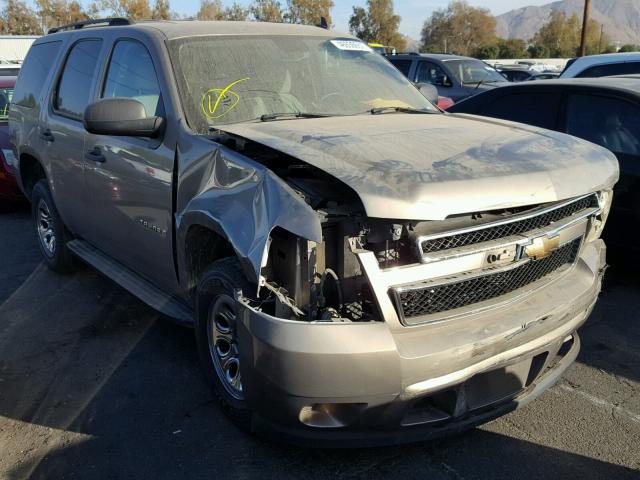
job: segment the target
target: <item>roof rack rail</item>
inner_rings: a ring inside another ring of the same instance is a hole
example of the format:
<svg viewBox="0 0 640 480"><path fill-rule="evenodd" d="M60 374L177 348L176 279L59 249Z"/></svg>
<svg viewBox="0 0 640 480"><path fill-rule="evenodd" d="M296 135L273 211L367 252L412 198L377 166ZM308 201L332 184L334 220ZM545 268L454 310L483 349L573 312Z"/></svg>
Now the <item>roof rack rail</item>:
<svg viewBox="0 0 640 480"><path fill-rule="evenodd" d="M94 19L86 20L64 25L51 28L46 32L49 34L67 30L75 30L84 28L85 26L106 24L108 26L114 26L131 25L135 23L133 20L127 18L117 17L107 17L109 18Z"/></svg>

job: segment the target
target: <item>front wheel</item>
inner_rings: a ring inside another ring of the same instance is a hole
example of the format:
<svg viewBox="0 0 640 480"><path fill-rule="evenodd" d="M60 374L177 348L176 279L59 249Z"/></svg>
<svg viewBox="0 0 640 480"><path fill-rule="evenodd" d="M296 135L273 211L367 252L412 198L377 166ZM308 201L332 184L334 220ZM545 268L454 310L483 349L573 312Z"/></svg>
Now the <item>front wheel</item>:
<svg viewBox="0 0 640 480"><path fill-rule="evenodd" d="M196 304L196 339L200 361L207 380L210 384L216 397L225 413L234 421L246 430L250 427L251 413L245 400L241 370L240 349L238 339L237 308L233 290L242 289L247 295L252 287L246 278L236 258L227 258L214 262L203 274L198 284Z"/></svg>

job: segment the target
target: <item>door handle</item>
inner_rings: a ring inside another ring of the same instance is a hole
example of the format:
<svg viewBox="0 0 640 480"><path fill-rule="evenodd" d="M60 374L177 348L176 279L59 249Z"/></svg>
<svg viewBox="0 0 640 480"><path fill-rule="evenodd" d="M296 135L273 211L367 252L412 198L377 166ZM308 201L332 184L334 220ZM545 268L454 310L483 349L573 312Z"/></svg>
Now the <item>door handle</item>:
<svg viewBox="0 0 640 480"><path fill-rule="evenodd" d="M52 130L46 129L40 133L40 138L45 141L48 142L52 142L54 141L54 137L51 131Z"/></svg>
<svg viewBox="0 0 640 480"><path fill-rule="evenodd" d="M105 156L102 153L99 147L95 146L92 150L87 151L85 154L85 159L100 163L104 163L106 160Z"/></svg>

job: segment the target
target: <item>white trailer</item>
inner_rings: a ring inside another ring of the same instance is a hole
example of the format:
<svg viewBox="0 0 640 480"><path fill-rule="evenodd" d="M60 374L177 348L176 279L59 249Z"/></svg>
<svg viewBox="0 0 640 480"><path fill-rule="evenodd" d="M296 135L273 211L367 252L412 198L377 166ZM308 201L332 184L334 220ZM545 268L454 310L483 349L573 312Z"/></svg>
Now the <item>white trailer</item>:
<svg viewBox="0 0 640 480"><path fill-rule="evenodd" d="M38 36L16 35L0 35L0 64L11 63L22 63L31 45L35 39L39 38Z"/></svg>

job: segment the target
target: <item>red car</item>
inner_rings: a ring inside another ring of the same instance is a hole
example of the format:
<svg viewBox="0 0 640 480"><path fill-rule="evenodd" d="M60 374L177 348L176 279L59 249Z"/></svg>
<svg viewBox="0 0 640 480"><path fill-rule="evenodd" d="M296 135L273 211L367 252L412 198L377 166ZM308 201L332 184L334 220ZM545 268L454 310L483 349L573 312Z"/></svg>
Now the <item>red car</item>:
<svg viewBox="0 0 640 480"><path fill-rule="evenodd" d="M438 96L438 100L437 105L440 109L445 110L454 105L455 102L451 99L452 98L442 96Z"/></svg>
<svg viewBox="0 0 640 480"><path fill-rule="evenodd" d="M16 80L16 76L7 76L5 77L0 77L0 177L0 202L9 201L19 201L24 199L17 186L15 175L15 160L9 140L8 131L8 120L9 106L11 101Z"/></svg>

